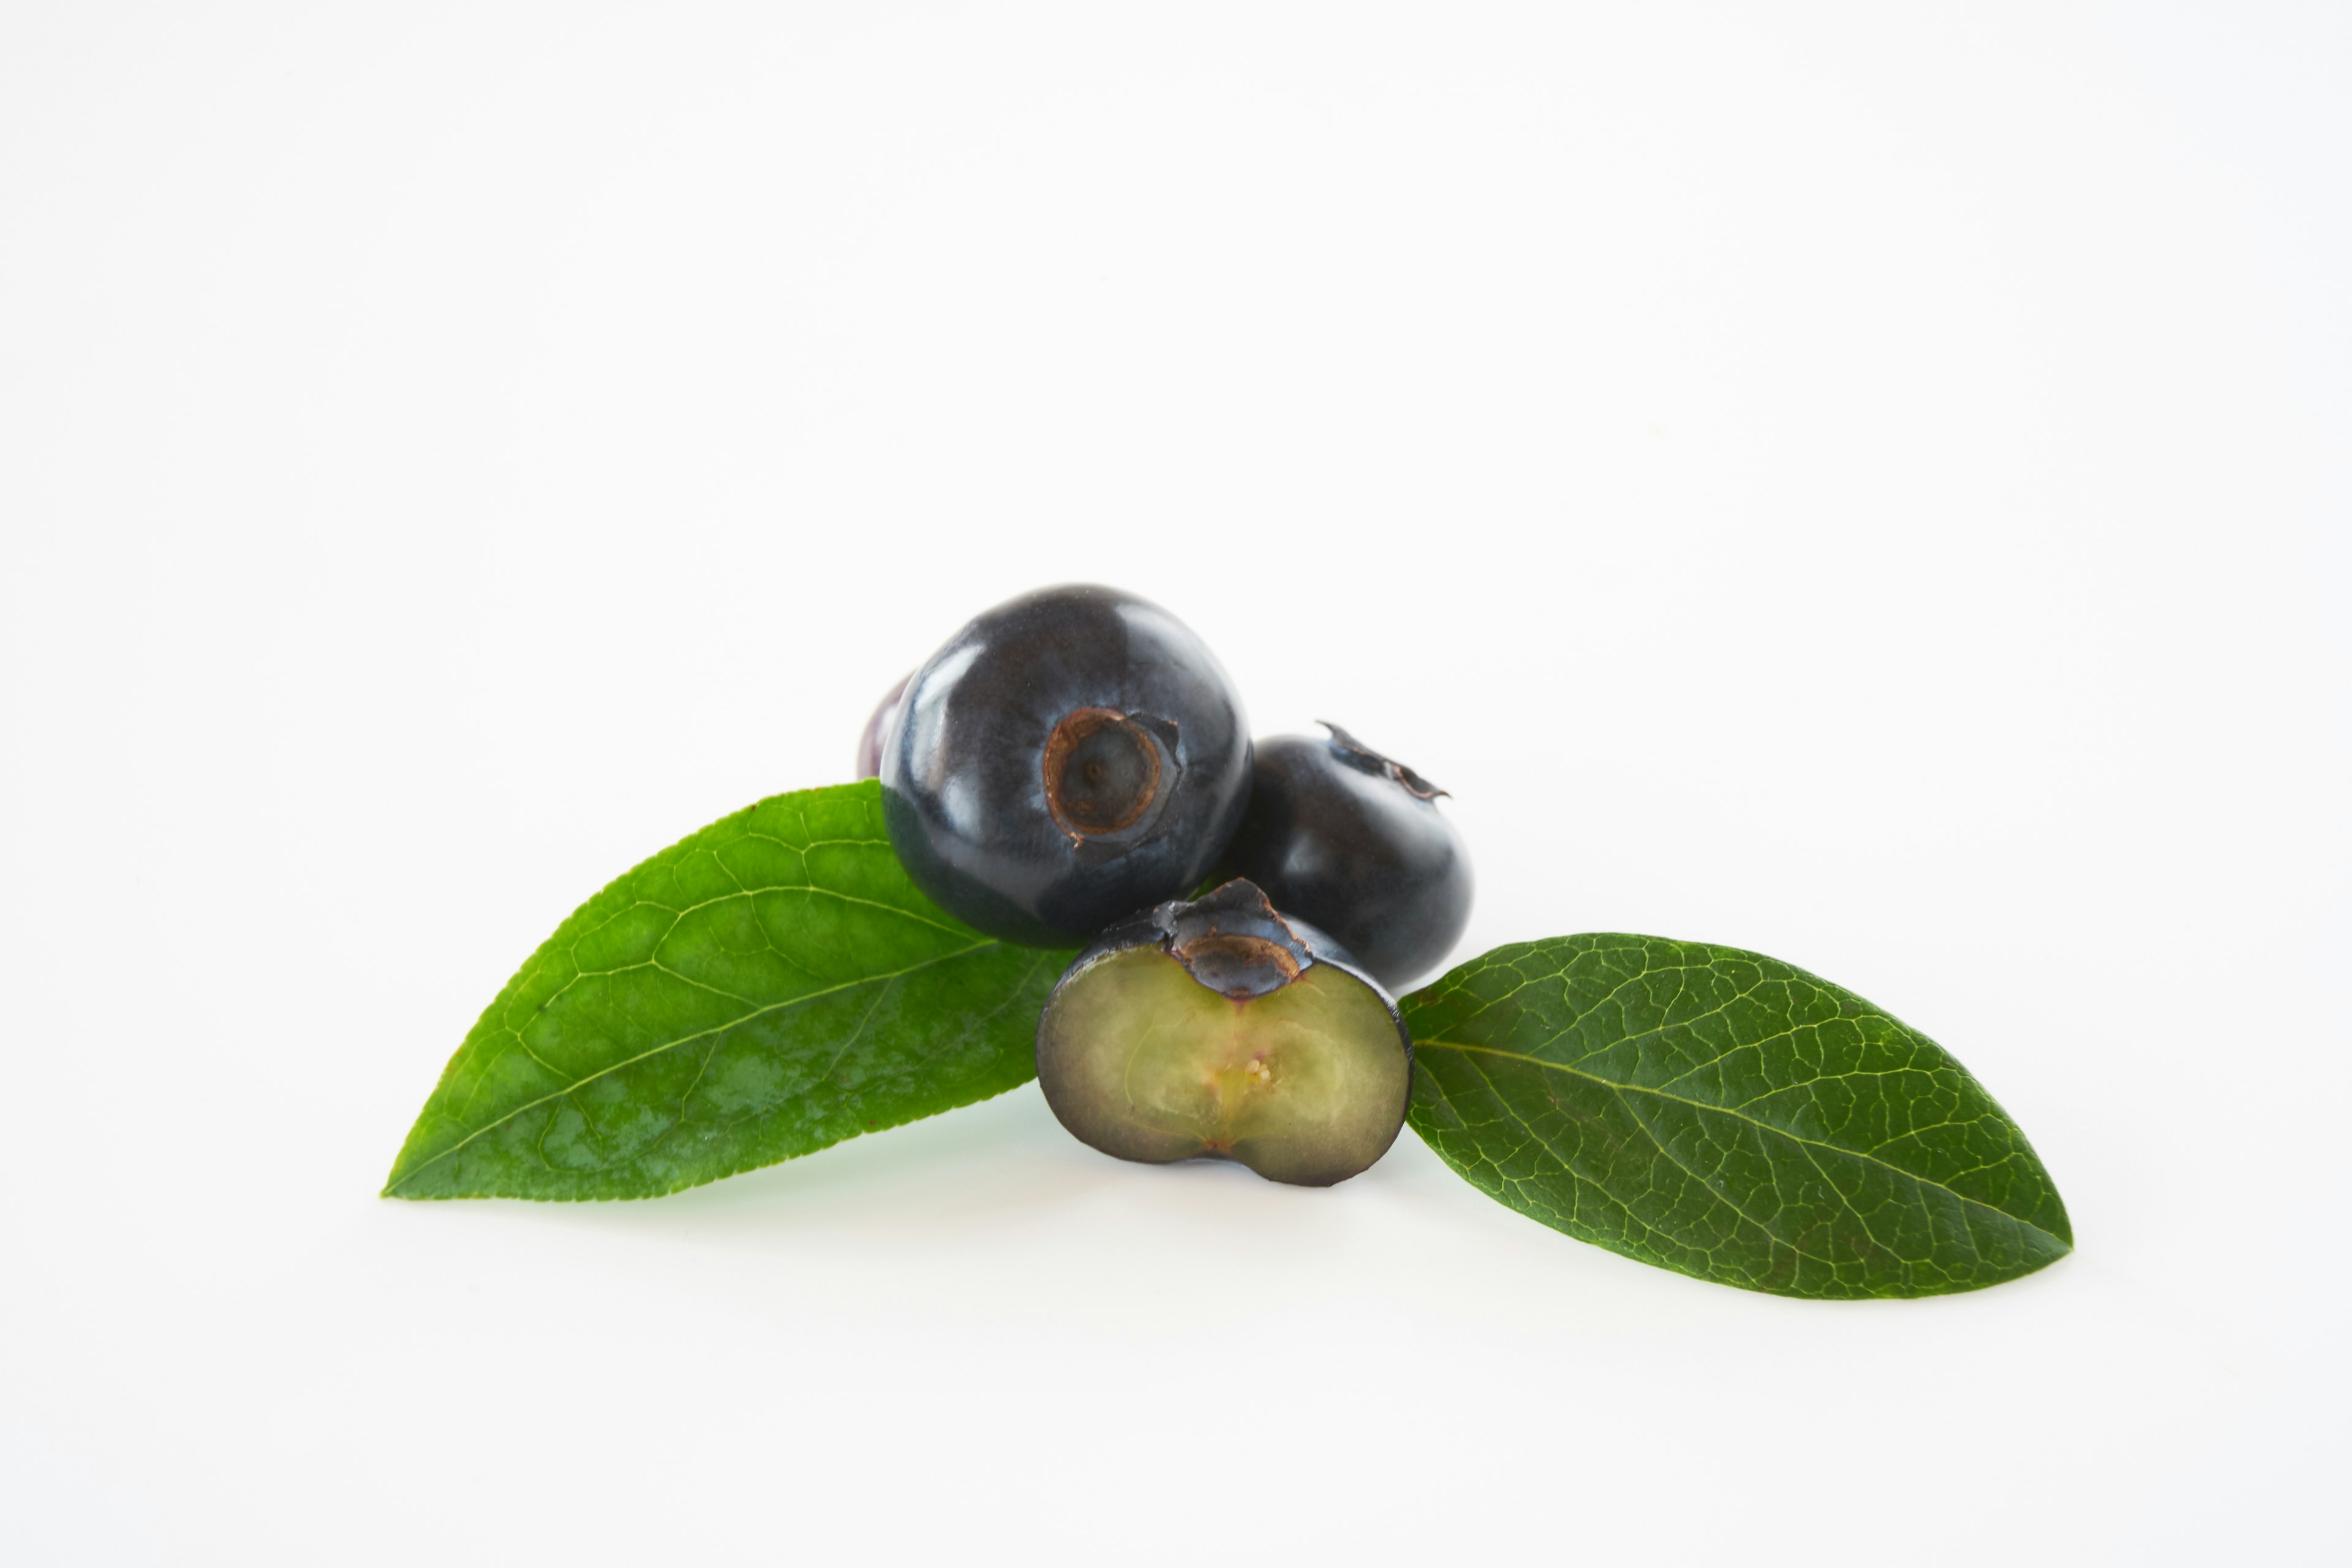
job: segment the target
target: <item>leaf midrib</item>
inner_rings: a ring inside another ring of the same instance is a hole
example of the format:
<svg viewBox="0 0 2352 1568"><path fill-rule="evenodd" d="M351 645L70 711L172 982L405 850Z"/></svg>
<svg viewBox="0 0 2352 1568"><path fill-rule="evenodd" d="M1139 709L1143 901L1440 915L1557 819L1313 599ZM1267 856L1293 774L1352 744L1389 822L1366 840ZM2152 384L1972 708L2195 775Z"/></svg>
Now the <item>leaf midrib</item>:
<svg viewBox="0 0 2352 1568"><path fill-rule="evenodd" d="M456 1154L474 1142L533 1109L573 1093L590 1082L669 1051L743 1026L761 1017L863 985L891 981L940 963L1003 944L996 940L987 940L923 960L897 971L870 974L754 1008L737 1017L661 1044L580 1078L568 1084L516 1107L478 1128L387 1183L383 1194L389 1196L431 1166Z"/></svg>
<svg viewBox="0 0 2352 1568"><path fill-rule="evenodd" d="M1681 1104L1695 1110L1727 1116L1791 1142L1864 1161L1910 1181L1945 1193L1961 1204L1988 1212L2045 1238L2063 1253L2073 1250L2070 1242L2032 1221L1957 1190L1945 1184L1907 1170L1870 1152L1808 1138L1738 1110L1643 1085L1622 1083L1585 1069L1517 1052L1451 1041L1415 1039L1416 1053L1434 1048L1494 1056L1573 1076L1621 1093L1643 1094ZM1675 1156L1638 1117L1635 1122L1670 1161Z"/></svg>

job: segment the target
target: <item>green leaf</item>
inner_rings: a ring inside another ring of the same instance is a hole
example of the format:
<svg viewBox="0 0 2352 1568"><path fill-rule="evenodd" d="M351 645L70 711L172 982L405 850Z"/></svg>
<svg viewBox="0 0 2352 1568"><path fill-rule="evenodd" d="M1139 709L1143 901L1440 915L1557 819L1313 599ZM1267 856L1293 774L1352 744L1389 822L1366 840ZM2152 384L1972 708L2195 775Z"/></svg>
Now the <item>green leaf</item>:
<svg viewBox="0 0 2352 1568"><path fill-rule="evenodd" d="M1480 1190L1541 1223L1645 1262L1741 1288L1812 1298L1910 1297L1979 1289L2040 1269L2072 1249L2071 1226L2054 1186L2021 1131L1958 1063L1934 1042L1852 993L1771 958L1731 948L1633 935L1592 934L1504 946L1452 972L1402 1004L1415 1041L1417 1070L1410 1122L1440 1156Z"/></svg>
<svg viewBox="0 0 2352 1568"><path fill-rule="evenodd" d="M1031 1079L1039 1010L1072 952L1011 946L976 932L934 905L907 879L886 838L877 784L870 782L775 795L707 827L622 876L573 913L507 984L453 1057L395 1163L384 1190L389 1196L601 1199L659 1195L821 1149L847 1138L988 1098Z"/></svg>

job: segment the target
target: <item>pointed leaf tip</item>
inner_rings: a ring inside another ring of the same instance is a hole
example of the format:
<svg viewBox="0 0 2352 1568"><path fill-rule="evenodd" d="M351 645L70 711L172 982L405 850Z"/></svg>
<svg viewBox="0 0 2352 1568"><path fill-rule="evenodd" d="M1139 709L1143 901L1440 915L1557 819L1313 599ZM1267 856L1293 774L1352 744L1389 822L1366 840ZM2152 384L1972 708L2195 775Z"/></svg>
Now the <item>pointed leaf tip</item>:
<svg viewBox="0 0 2352 1568"><path fill-rule="evenodd" d="M999 1094L1033 1078L1034 1021L1069 952L1009 946L968 928L924 898L901 870L883 828L878 785L868 781L772 796L703 829L625 873L573 913L507 984L448 1063L391 1171L383 1195L407 1198L497 1196L569 1200L654 1197Z"/></svg>
<svg viewBox="0 0 2352 1568"><path fill-rule="evenodd" d="M1738 949L1634 935L1592 934L1504 946L1456 969L1402 1003L1418 1052L1412 1125L1458 1173L1505 1205L1568 1234L1657 1266L1741 1288L1812 1298L1912 1297L1981 1289L2038 1270L2073 1249L2071 1226L2054 1184L2018 1126L1942 1047L1852 993L1784 963Z"/></svg>

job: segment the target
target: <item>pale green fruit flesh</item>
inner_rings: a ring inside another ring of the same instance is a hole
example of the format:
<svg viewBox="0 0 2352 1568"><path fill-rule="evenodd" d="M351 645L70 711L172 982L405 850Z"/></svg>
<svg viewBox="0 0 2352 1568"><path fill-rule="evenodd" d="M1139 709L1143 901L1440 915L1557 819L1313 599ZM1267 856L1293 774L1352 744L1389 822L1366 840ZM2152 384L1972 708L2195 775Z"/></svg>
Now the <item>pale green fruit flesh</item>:
<svg viewBox="0 0 2352 1568"><path fill-rule="evenodd" d="M1107 956L1062 985L1040 1020L1039 1077L1054 1111L1072 1132L1107 1154L1160 1163L1206 1155L1234 1159L1271 1180L1323 1186L1357 1173L1377 1160L1398 1135L1410 1089L1410 1060L1386 1001L1366 983L1328 964L1310 964L1287 984L1257 998L1236 999L1205 987L1162 949L1150 945Z"/></svg>

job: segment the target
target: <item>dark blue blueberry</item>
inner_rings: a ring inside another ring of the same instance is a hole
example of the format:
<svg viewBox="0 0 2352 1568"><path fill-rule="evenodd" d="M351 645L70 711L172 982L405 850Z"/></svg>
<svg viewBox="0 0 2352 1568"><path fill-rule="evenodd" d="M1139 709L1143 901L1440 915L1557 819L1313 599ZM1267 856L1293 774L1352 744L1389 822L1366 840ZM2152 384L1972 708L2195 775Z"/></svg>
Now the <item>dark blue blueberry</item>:
<svg viewBox="0 0 2352 1568"><path fill-rule="evenodd" d="M882 699L869 718L859 738L856 777L860 780L879 777L883 744L898 710L905 691L911 679L910 675L899 679Z"/></svg>
<svg viewBox="0 0 2352 1568"><path fill-rule="evenodd" d="M1362 745L1345 731L1327 723L1330 737L1279 736L1257 743L1250 805L1224 861L1225 868L1261 886L1277 907L1328 931L1384 984L1398 992L1438 966L1455 945L1467 923L1474 891L1470 862L1459 835L1434 803L1442 792L1412 771Z"/></svg>
<svg viewBox="0 0 2352 1568"><path fill-rule="evenodd" d="M879 774L890 841L914 881L942 906L989 934L1039 946L1087 942L1117 919L1197 887L1215 865L1246 805L1251 751L1243 709L1226 674L1199 638L1160 606L1109 588L1076 584L1032 592L975 617L913 675L883 742Z"/></svg>

